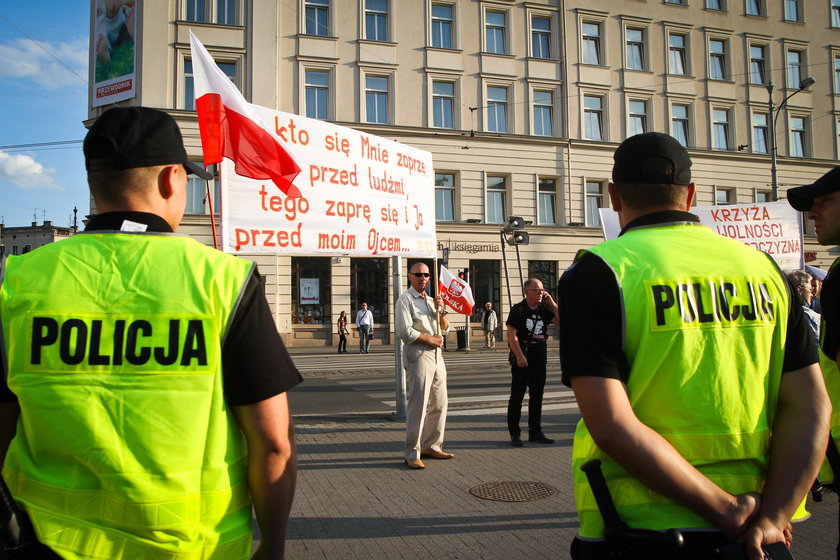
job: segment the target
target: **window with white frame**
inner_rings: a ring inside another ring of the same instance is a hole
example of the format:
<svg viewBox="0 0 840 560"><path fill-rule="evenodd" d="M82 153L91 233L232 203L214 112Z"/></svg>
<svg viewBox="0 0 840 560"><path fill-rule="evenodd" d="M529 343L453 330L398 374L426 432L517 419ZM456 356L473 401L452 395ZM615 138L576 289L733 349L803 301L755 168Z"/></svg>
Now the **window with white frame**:
<svg viewBox="0 0 840 560"><path fill-rule="evenodd" d="M533 15L531 18L532 57L546 59L551 58L551 21L550 17Z"/></svg>
<svg viewBox="0 0 840 560"><path fill-rule="evenodd" d="M688 146L689 132L689 106L684 104L673 104L671 108L672 128L672 136L683 146Z"/></svg>
<svg viewBox="0 0 840 560"><path fill-rule="evenodd" d="M713 109L712 113L713 119L713 130L712 147L716 150L730 150L730 123L729 119L730 113L728 109Z"/></svg>
<svg viewBox="0 0 840 560"><path fill-rule="evenodd" d="M797 22L802 21L802 15L801 8L802 8L800 0L784 0L784 19L788 21L793 21Z"/></svg>
<svg viewBox="0 0 840 560"><path fill-rule="evenodd" d="M553 136L553 94L551 91L539 90L533 90L533 96L534 134L544 136Z"/></svg>
<svg viewBox="0 0 840 560"><path fill-rule="evenodd" d="M765 190L756 190L754 198L756 203L764 203L771 202L772 192Z"/></svg>
<svg viewBox="0 0 840 560"><path fill-rule="evenodd" d="M453 47L454 13L453 15L454 8L452 4L437 3L433 3L431 11L431 43L433 47L449 49Z"/></svg>
<svg viewBox="0 0 840 560"><path fill-rule="evenodd" d="M684 5L686 2L686 0L665 0L666 5L667 4L671 4Z"/></svg>
<svg viewBox="0 0 840 560"><path fill-rule="evenodd" d="M709 78L713 80L727 80L726 51L726 41L719 39L709 39Z"/></svg>
<svg viewBox="0 0 840 560"><path fill-rule="evenodd" d="M806 120L804 117L796 116L792 116L790 119L790 155L793 157L805 157L806 153Z"/></svg>
<svg viewBox="0 0 840 560"><path fill-rule="evenodd" d="M631 100L629 103L629 109L628 136L645 133L647 129L647 102L642 100Z"/></svg>
<svg viewBox="0 0 840 560"><path fill-rule="evenodd" d="M205 180L193 175L189 175L187 180L185 214L193 214L202 215L209 214L210 208L207 198L207 183ZM213 193L212 210L215 215L219 215L220 186L218 181L209 181L213 188Z"/></svg>
<svg viewBox="0 0 840 560"><path fill-rule="evenodd" d="M364 0L365 4L365 39L372 41L388 41L387 22L388 24L388 0Z"/></svg>
<svg viewBox="0 0 840 560"><path fill-rule="evenodd" d="M840 56L834 56L834 93L840 95Z"/></svg>
<svg viewBox="0 0 840 560"><path fill-rule="evenodd" d="M389 90L389 78L385 76L375 76L367 75L365 79L366 122L371 123L388 124Z"/></svg>
<svg viewBox="0 0 840 560"><path fill-rule="evenodd" d="M307 117L316 119L327 120L329 113L329 93L330 73L326 70L305 70L305 112Z"/></svg>
<svg viewBox="0 0 840 560"><path fill-rule="evenodd" d="M601 23L582 22L582 39L583 63L593 65L601 65Z"/></svg>
<svg viewBox="0 0 840 560"><path fill-rule="evenodd" d="M766 50L764 46L760 45L750 45L750 83L761 85L766 83Z"/></svg>
<svg viewBox="0 0 840 560"><path fill-rule="evenodd" d="M715 187L715 205L726 205L734 203L734 189L730 188L719 187Z"/></svg>
<svg viewBox="0 0 840 560"><path fill-rule="evenodd" d="M506 54L506 12L486 10L485 15L485 41L486 52L496 54Z"/></svg>
<svg viewBox="0 0 840 560"><path fill-rule="evenodd" d="M454 221L455 217L455 175L452 173L435 173L435 201L436 221Z"/></svg>
<svg viewBox="0 0 840 560"><path fill-rule="evenodd" d="M626 47L627 69L641 70L645 69L644 29L627 28L626 31Z"/></svg>
<svg viewBox="0 0 840 560"><path fill-rule="evenodd" d="M746 15L764 16L766 14L765 5L765 0L746 0Z"/></svg>
<svg viewBox="0 0 840 560"><path fill-rule="evenodd" d="M195 110L195 95L193 69L192 60L184 59L184 83L183 92L184 90L183 107L186 110ZM234 84L237 84L237 67L236 63L220 61L216 60L217 65Z"/></svg>
<svg viewBox="0 0 840 560"><path fill-rule="evenodd" d="M584 138L592 140L603 140L603 98L600 96L584 95Z"/></svg>
<svg viewBox="0 0 840 560"><path fill-rule="evenodd" d="M599 209L605 207L605 183L602 181L597 181L587 180L585 183L585 225L591 227L600 227L601 223Z"/></svg>
<svg viewBox="0 0 840 560"><path fill-rule="evenodd" d="M452 81L433 81L433 127L454 129L455 84Z"/></svg>
<svg viewBox="0 0 840 560"><path fill-rule="evenodd" d="M791 89L798 89L803 75L803 64L804 52L797 50L789 50L787 53L787 87Z"/></svg>
<svg viewBox="0 0 840 560"><path fill-rule="evenodd" d="M238 23L238 0L216 0L216 24L237 25Z"/></svg>
<svg viewBox="0 0 840 560"><path fill-rule="evenodd" d="M487 223L504 223L505 219L505 203L507 187L507 181L505 176L501 176L487 175L487 184L486 195L487 205L486 219Z"/></svg>
<svg viewBox="0 0 840 560"><path fill-rule="evenodd" d="M706 0L706 9L720 11L725 10L724 4L724 0Z"/></svg>
<svg viewBox="0 0 840 560"><path fill-rule="evenodd" d="M490 132L508 132L507 114L508 100L508 90L506 87L492 86L487 86L487 130Z"/></svg>
<svg viewBox="0 0 840 560"><path fill-rule="evenodd" d="M840 0L831 0L831 27L836 28L840 28Z"/></svg>
<svg viewBox="0 0 840 560"><path fill-rule="evenodd" d="M185 20L195 22L208 22L207 13L207 0L187 0L185 3L186 14L185 12Z"/></svg>
<svg viewBox="0 0 840 560"><path fill-rule="evenodd" d="M540 225L556 225L556 215L555 215L557 191L557 180L554 178L544 178L540 177L538 181L538 220Z"/></svg>
<svg viewBox="0 0 840 560"><path fill-rule="evenodd" d="M671 33L669 36L669 73L675 75L687 75L686 35L682 34Z"/></svg>
<svg viewBox="0 0 840 560"><path fill-rule="evenodd" d="M769 136L768 117L767 113L756 112L752 114L752 151L755 153L769 153Z"/></svg>
<svg viewBox="0 0 840 560"><path fill-rule="evenodd" d="M239 4L238 0L186 0L184 4L185 13L184 16L185 21L208 23L213 23L227 25L238 25L238 18Z"/></svg>
<svg viewBox="0 0 840 560"><path fill-rule="evenodd" d="M305 0L305 20L304 31L306 35L325 36L329 36L329 20L330 0Z"/></svg>

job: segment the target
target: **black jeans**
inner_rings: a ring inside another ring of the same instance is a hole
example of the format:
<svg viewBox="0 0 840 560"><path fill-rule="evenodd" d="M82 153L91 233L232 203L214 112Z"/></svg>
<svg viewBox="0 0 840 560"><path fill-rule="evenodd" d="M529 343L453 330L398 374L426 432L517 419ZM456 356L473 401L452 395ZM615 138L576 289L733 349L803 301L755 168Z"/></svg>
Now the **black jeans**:
<svg viewBox="0 0 840 560"><path fill-rule="evenodd" d="M530 434L535 435L542 432L541 423L542 404L546 379L546 369L547 357L545 344L532 344L526 346L527 350L526 357L528 361L528 367L522 368L515 366L511 366L511 391L508 405L507 418L509 432L511 436L519 436L522 405L525 393L527 388L529 397L528 412L528 423Z"/></svg>

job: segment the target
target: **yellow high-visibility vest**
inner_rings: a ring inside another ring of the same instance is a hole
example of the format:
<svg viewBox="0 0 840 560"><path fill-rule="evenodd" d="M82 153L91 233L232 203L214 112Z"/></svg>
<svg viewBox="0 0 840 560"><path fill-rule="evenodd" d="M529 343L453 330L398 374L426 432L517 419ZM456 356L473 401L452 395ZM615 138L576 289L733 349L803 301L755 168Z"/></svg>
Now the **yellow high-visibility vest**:
<svg viewBox="0 0 840 560"><path fill-rule="evenodd" d="M224 336L253 264L204 246L185 236L170 234L84 233L7 260L5 276L0 287L0 314L8 366L8 386L18 397L22 413L2 471L13 495L32 518L39 540L66 558L246 559L251 553L251 507L246 475L247 454L244 438L223 398L221 349Z"/></svg>
<svg viewBox="0 0 840 560"><path fill-rule="evenodd" d="M640 421L664 437L679 453L717 485L734 494L761 490L767 468L771 427L779 390L790 298L784 278L772 259L737 242L714 234L704 226L682 223L632 229L617 239L597 245L588 251L604 261L617 277L623 309L623 349L631 366L627 386L629 402ZM692 511L655 492L637 480L597 447L582 420L575 433L573 456L576 501L582 539L603 537L603 521L580 466L589 459L598 458L621 517L632 528L658 529L710 527L709 523Z"/></svg>
<svg viewBox="0 0 840 560"><path fill-rule="evenodd" d="M825 354L822 346L828 327L826 319L822 318L820 324L820 364L827 391L832 405L832 410L830 422L831 436L840 450L840 374L836 357ZM820 479L822 483L834 482L834 473L826 459L820 469ZM833 262L830 268L835 274L840 273L840 257ZM834 325L833 328L838 328L840 325Z"/></svg>

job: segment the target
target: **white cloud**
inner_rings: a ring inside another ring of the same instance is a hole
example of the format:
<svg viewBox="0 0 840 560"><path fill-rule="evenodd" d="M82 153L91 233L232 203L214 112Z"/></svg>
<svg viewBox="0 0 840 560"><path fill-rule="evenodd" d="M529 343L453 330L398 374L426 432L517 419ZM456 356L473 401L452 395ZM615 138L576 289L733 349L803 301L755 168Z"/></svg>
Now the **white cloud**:
<svg viewBox="0 0 840 560"><path fill-rule="evenodd" d="M25 154L11 154L0 150L0 180L4 180L26 190L44 189L53 190L62 190L54 178L56 171L50 168L46 168L32 157Z"/></svg>
<svg viewBox="0 0 840 560"><path fill-rule="evenodd" d="M0 77L29 81L41 87L55 89L65 86L83 86L83 82L43 49L45 49L87 81L87 69L89 52L87 40L79 39L68 42L40 42L41 46L28 39L16 39L0 44Z"/></svg>

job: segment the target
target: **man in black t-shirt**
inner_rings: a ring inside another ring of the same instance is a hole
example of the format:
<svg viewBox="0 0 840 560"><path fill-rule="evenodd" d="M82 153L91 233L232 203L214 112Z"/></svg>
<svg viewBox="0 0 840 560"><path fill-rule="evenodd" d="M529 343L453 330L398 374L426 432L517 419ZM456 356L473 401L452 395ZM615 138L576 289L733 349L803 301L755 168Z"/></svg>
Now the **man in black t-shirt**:
<svg viewBox="0 0 840 560"><path fill-rule="evenodd" d="M539 279L530 278L523 285L525 299L513 306L506 321L508 344L511 350L511 392L508 405L507 420L511 444L517 448L523 445L520 435L520 423L522 403L527 388L529 396L528 414L529 434L529 441L552 445L554 441L543 434L541 423L542 402L546 380L547 348L547 330L550 324L559 324L559 316L556 304Z"/></svg>

